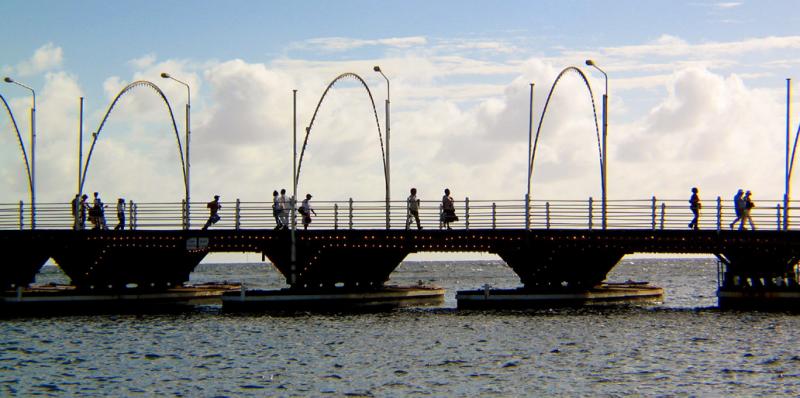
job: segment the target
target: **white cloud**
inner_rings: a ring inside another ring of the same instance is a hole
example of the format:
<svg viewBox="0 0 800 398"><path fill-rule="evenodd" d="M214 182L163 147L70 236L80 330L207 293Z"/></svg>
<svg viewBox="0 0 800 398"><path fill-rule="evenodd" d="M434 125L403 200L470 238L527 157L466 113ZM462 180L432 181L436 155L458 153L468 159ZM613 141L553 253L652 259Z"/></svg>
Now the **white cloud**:
<svg viewBox="0 0 800 398"><path fill-rule="evenodd" d="M308 40L303 43L298 45L298 48L305 48L322 50L334 52L351 50L362 47L371 46L383 46L403 49L427 44L427 38L420 36L415 36L411 37L388 38L380 39L359 39L343 37L337 37L317 38Z"/></svg>
<svg viewBox="0 0 800 398"><path fill-rule="evenodd" d="M16 72L21 76L28 76L58 68L62 65L63 59L63 50L51 43L47 43L36 50L31 58L17 65Z"/></svg>

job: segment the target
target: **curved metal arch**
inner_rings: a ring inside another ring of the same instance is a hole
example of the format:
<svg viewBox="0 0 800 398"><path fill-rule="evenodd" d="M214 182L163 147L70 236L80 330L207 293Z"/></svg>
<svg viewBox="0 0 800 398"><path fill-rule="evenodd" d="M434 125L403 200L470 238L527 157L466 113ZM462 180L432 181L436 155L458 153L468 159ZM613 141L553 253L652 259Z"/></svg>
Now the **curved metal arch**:
<svg viewBox="0 0 800 398"><path fill-rule="evenodd" d="M5 107L9 116L17 136L24 162L28 178L29 188L33 191L33 183L30 166L28 159L27 152L24 145L19 129L12 112L5 98L0 94L0 99Z"/></svg>
<svg viewBox="0 0 800 398"><path fill-rule="evenodd" d="M601 146L601 142L599 126L597 119L597 115L595 102L592 89L585 74L578 68L573 66L569 66L561 71L555 80L550 90L541 115L539 121L533 146L532 153L529 165L529 176L532 176L537 145L543 121L550 101L556 87L561 78L569 72L573 71L579 74L588 90L592 106L597 138L598 152L600 167L600 174L601 186L603 186L605 177L603 176L602 165L604 161Z"/></svg>
<svg viewBox="0 0 800 398"><path fill-rule="evenodd" d="M380 124L373 96L366 82L358 74L347 72L338 76L329 83L322 95L316 107L308 127L306 128L306 132L298 164L297 173L295 184L299 183L301 167L305 150L306 149L310 133L318 112L326 96L332 87L340 80L350 77L358 80L365 89L369 97L376 123L380 145L382 158L382 162L384 167L384 177L387 178L386 167L387 167L383 141Z"/></svg>
<svg viewBox="0 0 800 398"><path fill-rule="evenodd" d="M131 83L121 90L110 105L96 132L93 135L93 139L83 168L83 172L80 184L80 190L82 193L89 165L94 148L101 131L112 111L119 100L122 96L134 88L142 86L149 87L158 93L168 109L169 114L175 134L180 156L185 189L188 193L187 174L183 149L172 109L164 93L158 86L151 82L142 80Z"/></svg>

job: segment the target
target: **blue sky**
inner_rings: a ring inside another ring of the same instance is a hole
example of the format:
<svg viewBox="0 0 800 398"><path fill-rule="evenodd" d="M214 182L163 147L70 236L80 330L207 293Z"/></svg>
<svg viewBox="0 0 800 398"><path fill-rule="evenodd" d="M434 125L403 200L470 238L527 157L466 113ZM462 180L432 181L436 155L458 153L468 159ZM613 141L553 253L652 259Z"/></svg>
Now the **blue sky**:
<svg viewBox="0 0 800 398"><path fill-rule="evenodd" d="M418 186L424 199L437 200L443 187L448 185L457 197L520 198L524 192L528 83L536 82L536 119L557 72L570 65L583 68L599 101L603 88L602 76L582 63L592 57L610 74L610 196L619 198L682 197L696 184L707 197L728 196L741 186L751 187L762 198L777 198L782 194L785 79L798 72L800 49L795 1L507 1L490 3L473 1L338 2L194 1L77 1L4 1L0 71L37 89L39 138L39 197L46 201L65 201L74 191L77 97L86 96L86 135L96 129L110 101L127 83L144 78L158 84L170 100L181 132L185 88L158 76L164 71L189 82L192 88L193 197L202 199L223 191L228 199L268 200L273 188L288 187L290 178L291 89L299 89L299 125L306 125L325 86L341 72L361 74L372 89L382 124L385 83L371 68L379 63L392 81L392 186L395 198L403 198L409 186ZM182 196L173 139L158 99L145 90L130 93L104 129L87 184L111 197L178 201ZM318 199L381 198L382 181L374 134L363 94L352 82L342 82L322 108L300 190L315 192ZM583 198L599 195L593 126L587 94L577 78L564 81L548 114L534 181L536 198ZM7 188L0 195L0 202L13 202L27 197L18 149L7 118L0 118L0 179ZM28 92L3 83L0 92L8 100L25 135Z"/></svg>

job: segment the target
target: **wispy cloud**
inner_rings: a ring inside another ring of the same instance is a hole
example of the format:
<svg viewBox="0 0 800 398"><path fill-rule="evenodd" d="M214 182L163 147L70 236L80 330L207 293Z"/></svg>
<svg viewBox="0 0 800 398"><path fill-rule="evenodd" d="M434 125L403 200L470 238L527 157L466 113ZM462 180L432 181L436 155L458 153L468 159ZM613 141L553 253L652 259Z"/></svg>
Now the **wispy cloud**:
<svg viewBox="0 0 800 398"><path fill-rule="evenodd" d="M740 6L744 3L742 2L719 2L712 5L716 8L723 9L730 9L735 8Z"/></svg>
<svg viewBox="0 0 800 398"><path fill-rule="evenodd" d="M427 38L420 36L413 36L411 37L385 38L381 39L359 39L343 37L331 37L310 39L295 46L296 48L319 49L334 52L341 52L369 46L382 46L396 48L408 48L416 46L423 46L427 44Z"/></svg>

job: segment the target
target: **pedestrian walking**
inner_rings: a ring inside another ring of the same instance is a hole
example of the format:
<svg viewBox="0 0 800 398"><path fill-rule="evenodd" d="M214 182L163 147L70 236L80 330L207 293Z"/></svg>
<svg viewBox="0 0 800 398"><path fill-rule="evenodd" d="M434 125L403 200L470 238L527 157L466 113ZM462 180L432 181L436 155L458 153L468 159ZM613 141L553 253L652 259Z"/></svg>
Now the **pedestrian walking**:
<svg viewBox="0 0 800 398"><path fill-rule="evenodd" d="M733 230L736 223L742 220L742 215L745 205L743 197L744 193L743 189L739 189L733 199L736 217L730 225L730 229Z"/></svg>
<svg viewBox="0 0 800 398"><path fill-rule="evenodd" d="M276 224L275 230L281 229L285 227L282 222L281 219L282 210L281 205L279 201L279 194L276 189L273 193L273 202L272 206L273 214Z"/></svg>
<svg viewBox="0 0 800 398"><path fill-rule="evenodd" d="M115 226L114 230L125 230L125 198L119 198L116 207L117 216L118 220L118 224Z"/></svg>
<svg viewBox="0 0 800 398"><path fill-rule="evenodd" d="M298 210L302 217L302 222L305 231L312 220L311 217L312 212L316 217L316 213L310 204L310 200L313 196L311 194L307 194L300 207Z"/></svg>
<svg viewBox="0 0 800 398"><path fill-rule="evenodd" d="M405 227L406 230L409 229L412 219L413 218L416 222L417 227L419 230L423 229L420 223L419 214L420 200L416 197L417 192L416 188L410 188L410 195L407 199L407 217Z"/></svg>
<svg viewBox="0 0 800 398"><path fill-rule="evenodd" d="M79 206L79 218L80 222L79 225L79 229L81 230L85 229L87 219L88 205L87 201L88 197L86 194L82 194Z"/></svg>
<svg viewBox="0 0 800 398"><path fill-rule="evenodd" d="M749 222L749 224L752 230L756 229L751 216L751 210L756 206L752 200L750 191L747 191L744 196L743 201L742 199L743 205L742 216L739 230L746 230L745 222Z"/></svg>
<svg viewBox="0 0 800 398"><path fill-rule="evenodd" d="M287 199L285 195L287 190L281 188L279 200L280 210L281 208L280 216L280 220L281 224L284 229L288 228L289 224L289 207L287 203Z"/></svg>
<svg viewBox="0 0 800 398"><path fill-rule="evenodd" d="M207 203L207 207L210 214L208 220L202 228L202 230L207 230L210 225L217 223L220 219L218 213L222 206L219 202L219 195L215 195L213 201Z"/></svg>
<svg viewBox="0 0 800 398"><path fill-rule="evenodd" d="M93 206L89 209L89 213L90 221L94 224L93 229L108 229L104 213L105 209L105 205L100 198L98 192L94 192Z"/></svg>
<svg viewBox="0 0 800 398"><path fill-rule="evenodd" d="M446 188L442 199L442 209L441 220L444 226L448 230L452 229L449 224L452 222L458 221L458 217L455 213L454 203L453 199L450 195L450 190Z"/></svg>
<svg viewBox="0 0 800 398"><path fill-rule="evenodd" d="M76 194L74 198L71 202L71 212L73 219L73 230L80 230L80 205L81 201L80 198L80 194Z"/></svg>
<svg viewBox="0 0 800 398"><path fill-rule="evenodd" d="M690 205L690 209L692 212L694 217L688 225L690 229L699 230L699 216L700 210L702 206L698 193L699 192L698 188L694 187L692 189L692 194L689 201Z"/></svg>

